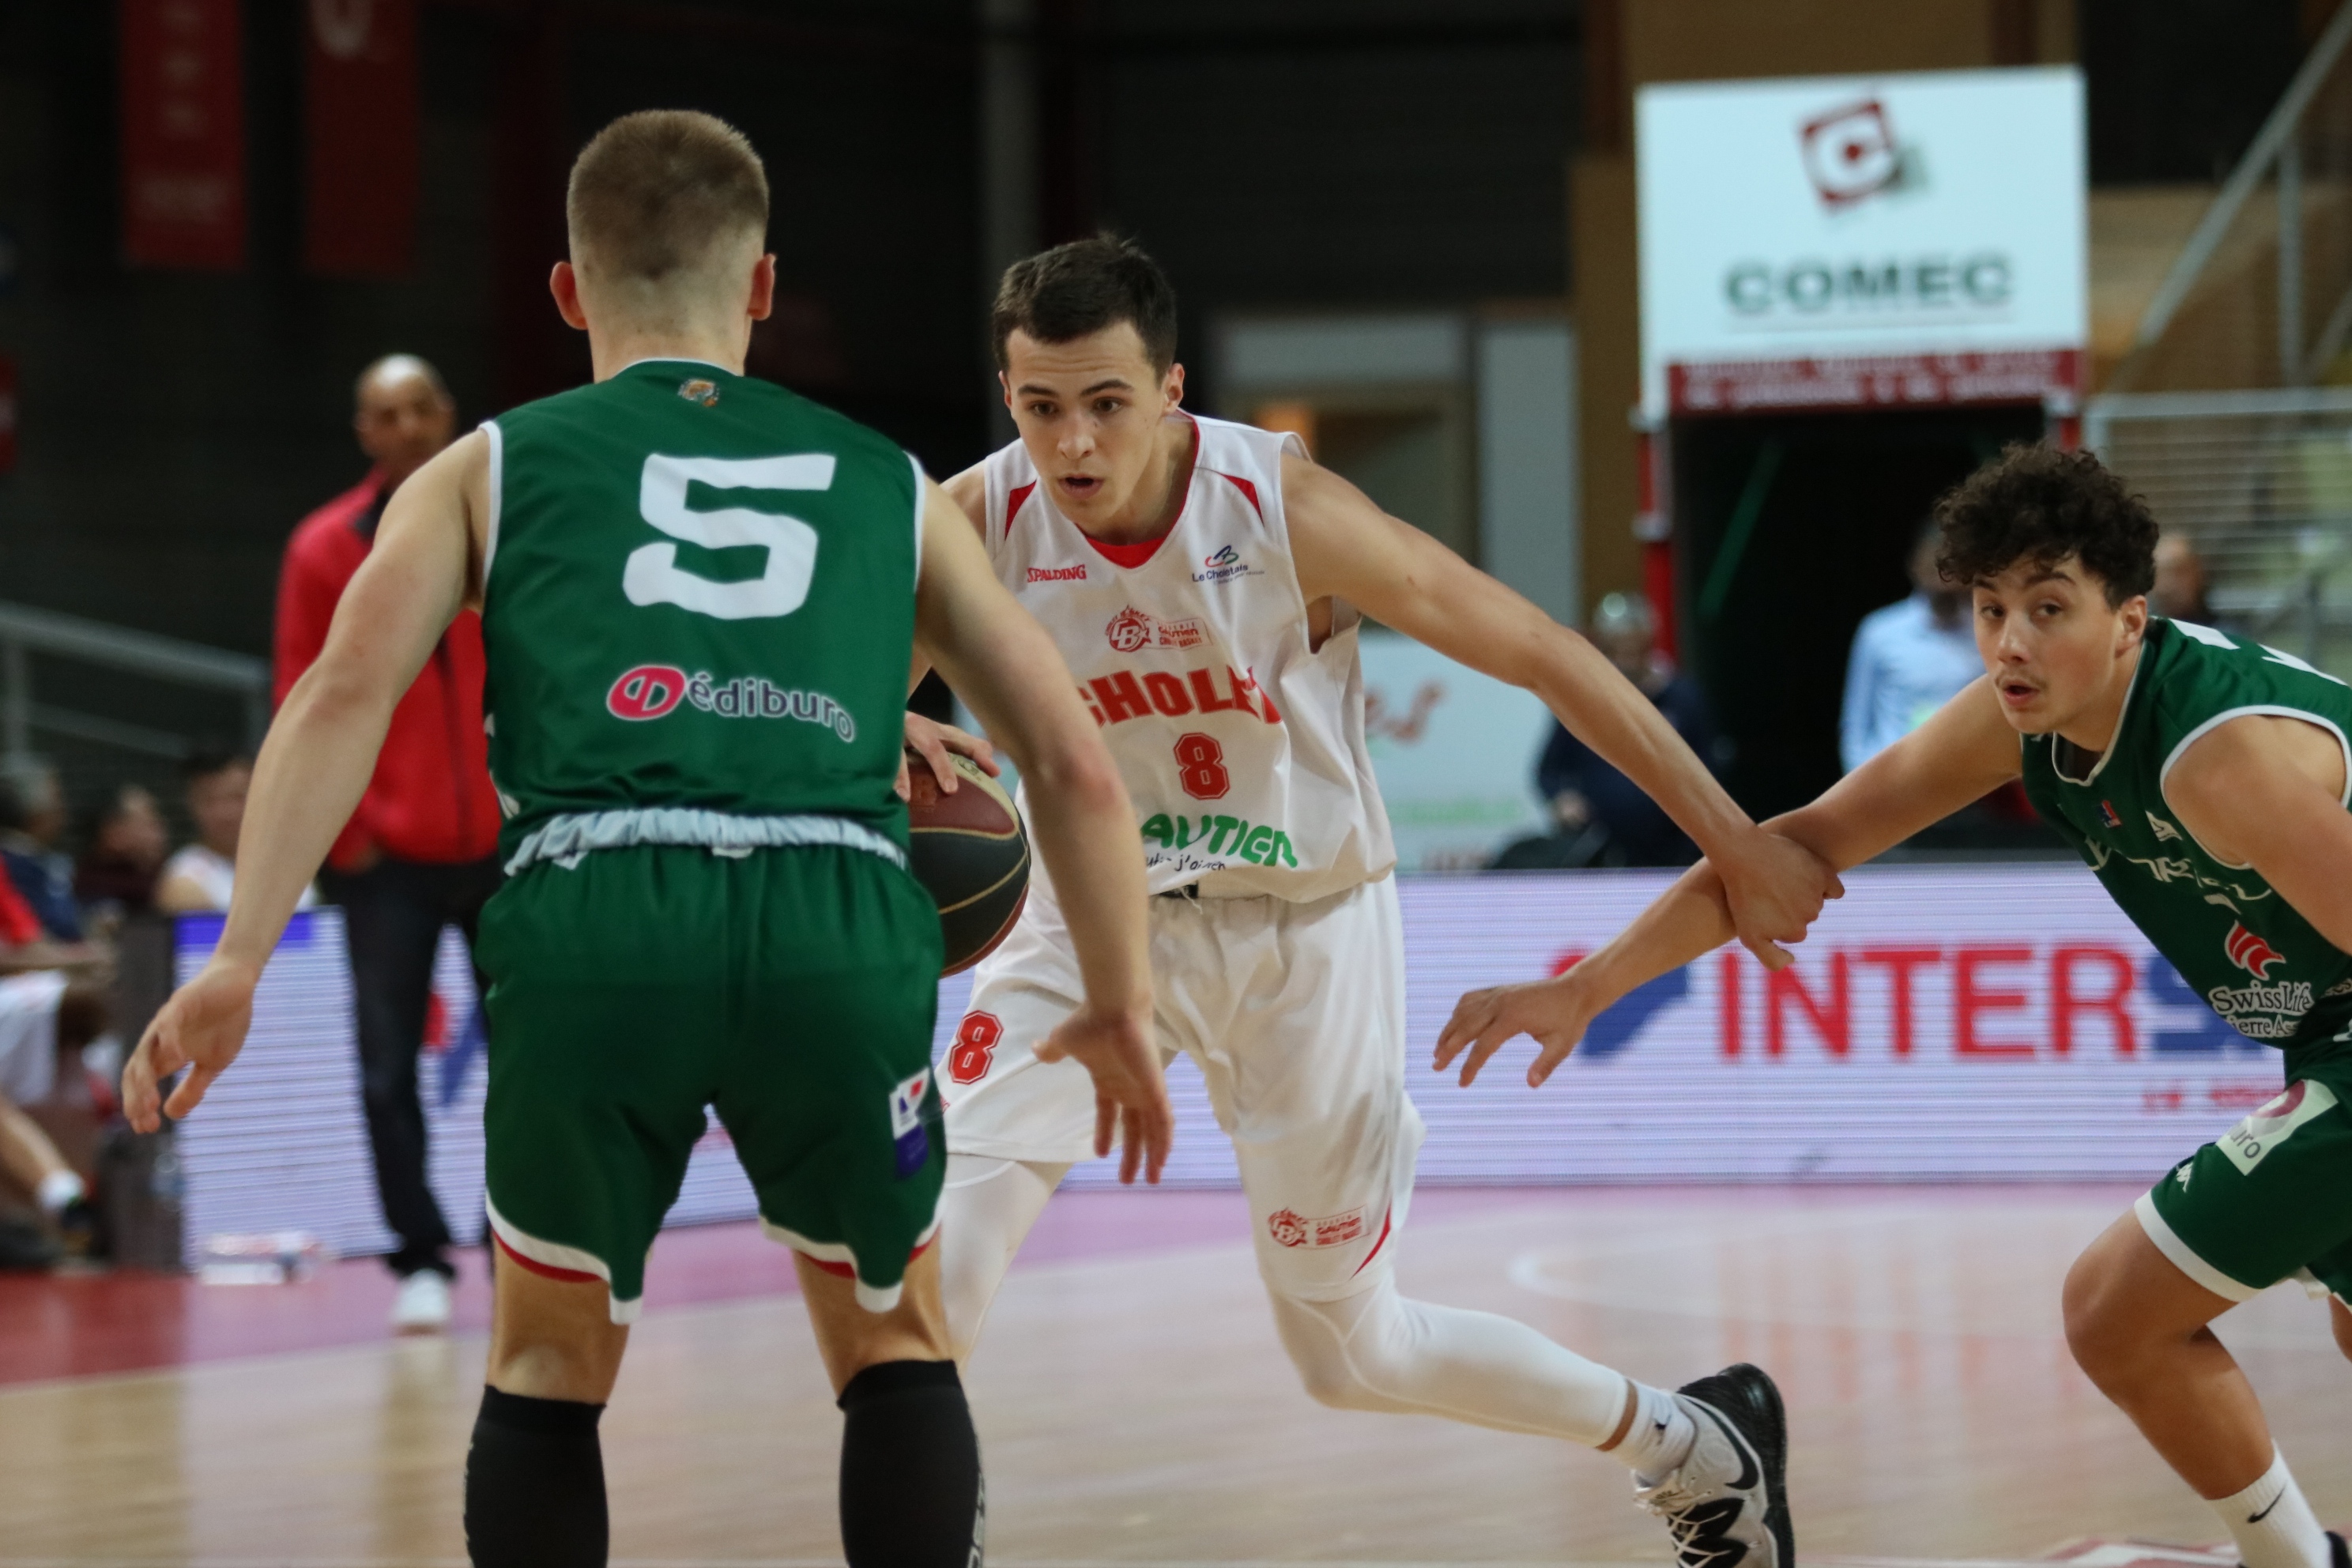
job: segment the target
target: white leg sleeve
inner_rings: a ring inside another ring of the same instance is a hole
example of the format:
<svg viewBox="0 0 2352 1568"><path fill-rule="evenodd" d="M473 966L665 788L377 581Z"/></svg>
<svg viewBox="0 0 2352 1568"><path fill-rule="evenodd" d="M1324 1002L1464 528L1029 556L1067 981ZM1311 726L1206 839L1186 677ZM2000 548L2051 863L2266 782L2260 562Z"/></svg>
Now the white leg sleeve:
<svg viewBox="0 0 2352 1568"><path fill-rule="evenodd" d="M1402 1299L1390 1279L1370 1289L1331 1301L1309 1301L1276 1295L1272 1298L1279 1333L1311 1396L1329 1406L1358 1410L1432 1415L1494 1428L1555 1436L1596 1448L1610 1438L1622 1418L1629 1383L1623 1375L1577 1355L1521 1323L1496 1315Z"/></svg>
<svg viewBox="0 0 2352 1568"><path fill-rule="evenodd" d="M940 1237L942 1290L951 1346L958 1363L969 1359L992 1301L1018 1248L1069 1165L950 1153L941 1202Z"/></svg>

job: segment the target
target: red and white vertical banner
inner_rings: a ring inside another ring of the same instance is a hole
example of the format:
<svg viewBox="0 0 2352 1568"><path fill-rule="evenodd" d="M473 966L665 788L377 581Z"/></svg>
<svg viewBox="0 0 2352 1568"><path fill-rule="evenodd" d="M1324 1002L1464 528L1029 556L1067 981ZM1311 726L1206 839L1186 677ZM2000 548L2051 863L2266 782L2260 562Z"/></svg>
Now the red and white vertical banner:
<svg viewBox="0 0 2352 1568"><path fill-rule="evenodd" d="M141 266L233 270L245 265L247 242L241 8L238 0L121 0L124 247L127 260Z"/></svg>
<svg viewBox="0 0 2352 1568"><path fill-rule="evenodd" d="M16 365L13 357L0 353L0 476L13 471L17 458L17 430L19 416Z"/></svg>
<svg viewBox="0 0 2352 1568"><path fill-rule="evenodd" d="M308 0L305 8L307 177L304 266L314 273L341 276L388 276L406 273L412 262L419 184L417 48L415 0Z"/></svg>

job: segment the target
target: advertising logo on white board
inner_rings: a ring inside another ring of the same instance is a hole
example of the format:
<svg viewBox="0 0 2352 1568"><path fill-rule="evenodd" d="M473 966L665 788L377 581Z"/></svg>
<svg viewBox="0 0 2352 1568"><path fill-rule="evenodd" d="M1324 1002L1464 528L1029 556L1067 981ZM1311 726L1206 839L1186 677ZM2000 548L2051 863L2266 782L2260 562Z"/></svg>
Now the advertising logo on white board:
<svg viewBox="0 0 2352 1568"><path fill-rule="evenodd" d="M2086 194L2081 78L2066 68L1647 86L1638 94L1637 139L1644 409L1653 414L1775 401L1929 402L2011 400L2075 378L2087 333ZM1897 361L1898 379L1858 380L1851 367ZM1761 383L1718 366L1790 365Z"/></svg>

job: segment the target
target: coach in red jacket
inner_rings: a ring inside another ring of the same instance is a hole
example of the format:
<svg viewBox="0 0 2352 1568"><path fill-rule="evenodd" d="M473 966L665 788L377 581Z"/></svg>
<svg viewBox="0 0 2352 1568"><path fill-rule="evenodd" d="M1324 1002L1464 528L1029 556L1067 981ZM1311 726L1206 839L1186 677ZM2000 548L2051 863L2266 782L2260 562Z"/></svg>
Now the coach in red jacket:
<svg viewBox="0 0 2352 1568"><path fill-rule="evenodd" d="M395 710L369 788L328 858L327 890L345 908L366 1112L384 1217L402 1243L387 1261L402 1281L393 1321L403 1331L436 1331L448 1322L451 1235L425 1179L425 1131L416 1071L428 1013L432 970L442 928L455 922L471 943L479 910L498 883L499 805L487 767L482 697L484 661L478 616L468 611L458 616ZM355 431L373 466L363 481L306 517L289 539L280 581L276 629L276 689L278 701L320 653L341 593L367 555L391 491L451 440L456 409L436 371L415 356L394 355L371 365L357 381Z"/></svg>

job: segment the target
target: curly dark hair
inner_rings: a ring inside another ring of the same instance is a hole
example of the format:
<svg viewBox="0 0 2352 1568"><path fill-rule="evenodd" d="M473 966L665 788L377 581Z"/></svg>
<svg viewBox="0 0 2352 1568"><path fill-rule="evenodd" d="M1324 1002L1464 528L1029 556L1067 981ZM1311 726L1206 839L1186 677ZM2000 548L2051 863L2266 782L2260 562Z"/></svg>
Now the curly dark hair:
<svg viewBox="0 0 2352 1568"><path fill-rule="evenodd" d="M1937 500L1934 516L1943 536L1937 566L1948 581L1965 586L1998 575L2022 562L2044 568L2074 557L2100 579L2111 608L2148 591L2154 582L2154 551L2159 529L2146 501L2088 451L2066 451L2043 444L2014 443Z"/></svg>

